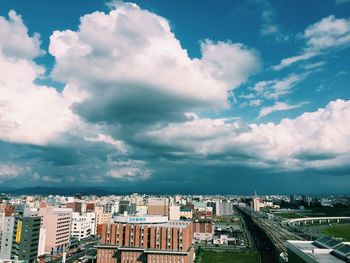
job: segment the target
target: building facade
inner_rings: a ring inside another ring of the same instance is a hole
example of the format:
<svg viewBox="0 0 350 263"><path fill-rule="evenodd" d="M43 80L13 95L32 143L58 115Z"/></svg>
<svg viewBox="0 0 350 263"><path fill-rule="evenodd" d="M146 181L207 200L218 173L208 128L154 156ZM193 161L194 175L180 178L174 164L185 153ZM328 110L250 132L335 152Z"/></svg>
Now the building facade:
<svg viewBox="0 0 350 263"><path fill-rule="evenodd" d="M1 244L0 255L0 260L10 260L11 258L12 243L15 220L15 217L11 216L5 216L4 219L3 224L3 228Z"/></svg>
<svg viewBox="0 0 350 263"><path fill-rule="evenodd" d="M168 198L149 198L148 201L147 210L147 214L150 215L155 215L168 216L169 212L169 202Z"/></svg>
<svg viewBox="0 0 350 263"><path fill-rule="evenodd" d="M38 248L40 231L41 217L37 216L33 216L31 217L15 217L14 223L14 227L12 243L11 256L12 259L16 257L20 260L30 262L35 262L37 258L38 254Z"/></svg>
<svg viewBox="0 0 350 263"><path fill-rule="evenodd" d="M62 208L47 206L49 207L44 207L40 209L39 213L42 218L41 227L45 229L46 233L45 244L45 251L55 254L61 252L65 247L69 246L70 240L71 229L72 213L72 208Z"/></svg>
<svg viewBox="0 0 350 263"><path fill-rule="evenodd" d="M140 217L131 216L126 218L116 219L116 223L100 225L99 230L102 243L97 249L97 263L134 263L138 262L147 263L189 263L193 262L193 249L192 245L193 227L191 222L181 221L171 221L165 222L167 217L152 217L148 216Z"/></svg>
<svg viewBox="0 0 350 263"><path fill-rule="evenodd" d="M84 239L93 235L95 235L96 231L95 232L96 226L96 214L93 212L88 212L83 214L77 213L73 213L72 216L71 235L79 240Z"/></svg>

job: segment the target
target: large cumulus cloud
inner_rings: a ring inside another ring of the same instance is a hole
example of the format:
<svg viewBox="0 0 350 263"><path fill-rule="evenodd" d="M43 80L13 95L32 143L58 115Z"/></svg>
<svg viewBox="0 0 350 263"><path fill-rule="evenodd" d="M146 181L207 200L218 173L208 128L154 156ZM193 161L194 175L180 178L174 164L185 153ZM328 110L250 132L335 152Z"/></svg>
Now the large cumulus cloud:
<svg viewBox="0 0 350 263"><path fill-rule="evenodd" d="M139 135L142 139L154 144L168 145L174 147L173 152L178 155L182 154L186 156L195 154L205 156L209 159L215 158L215 155L220 155L229 162L237 161L241 163L242 159L237 157L244 157L247 165L295 170L296 169L314 168L319 169L323 168L347 165L347 161L350 155L350 101L338 100L329 103L326 107L310 113L305 113L294 119L284 119L278 124L271 123L263 124L245 124L227 119L202 119L198 118L184 123L175 123L161 129L155 129Z"/></svg>
<svg viewBox="0 0 350 263"><path fill-rule="evenodd" d="M75 116L70 109L71 104L82 99L79 93L75 88L68 85L61 94L55 88L41 85L35 84L35 80L41 77L45 70L44 68L36 64L32 59L43 53L40 47L39 35L30 36L26 27L23 23L21 17L17 15L14 11L10 11L8 19L0 17L0 92L0 140L8 141L18 143L24 143L44 145L56 139L61 134L66 132L78 121L78 117Z"/></svg>
<svg viewBox="0 0 350 263"><path fill-rule="evenodd" d="M51 75L58 80L73 84L88 92L89 96L86 100L76 106L76 112L90 122L120 123L124 124L137 123L150 123L183 120L185 112L212 109L219 110L228 107L228 101L229 91L237 87L259 68L259 62L256 52L250 50L243 45L226 42L214 42L207 40L201 43L202 57L191 59L171 30L169 23L166 19L129 3L119 3L117 7L108 13L97 12L83 16L80 21L79 30L54 31L50 39L50 53L56 58L56 64Z"/></svg>

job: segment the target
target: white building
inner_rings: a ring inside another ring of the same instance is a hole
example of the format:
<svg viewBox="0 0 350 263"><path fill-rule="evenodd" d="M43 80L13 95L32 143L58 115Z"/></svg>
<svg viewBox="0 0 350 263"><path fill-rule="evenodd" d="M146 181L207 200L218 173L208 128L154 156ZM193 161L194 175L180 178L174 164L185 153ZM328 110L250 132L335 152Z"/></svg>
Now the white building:
<svg viewBox="0 0 350 263"><path fill-rule="evenodd" d="M40 228L39 240L38 247L38 256L40 256L45 255L45 251L46 235L46 230L44 228Z"/></svg>
<svg viewBox="0 0 350 263"><path fill-rule="evenodd" d="M254 211L260 211L261 205L260 199L258 198L253 198L251 207L252 207Z"/></svg>
<svg viewBox="0 0 350 263"><path fill-rule="evenodd" d="M4 217L3 226L3 230L1 243L0 258L2 260L10 260L11 258L11 252L12 246L13 234L15 218L13 217Z"/></svg>
<svg viewBox="0 0 350 263"><path fill-rule="evenodd" d="M217 205L217 210L216 214L220 216L231 215L233 214L233 205L232 203L227 201L222 201L224 202L218 202Z"/></svg>
<svg viewBox="0 0 350 263"><path fill-rule="evenodd" d="M72 218L71 235L79 240L89 237L96 234L96 214L93 212L88 212L84 214L80 214L76 212L72 214Z"/></svg>

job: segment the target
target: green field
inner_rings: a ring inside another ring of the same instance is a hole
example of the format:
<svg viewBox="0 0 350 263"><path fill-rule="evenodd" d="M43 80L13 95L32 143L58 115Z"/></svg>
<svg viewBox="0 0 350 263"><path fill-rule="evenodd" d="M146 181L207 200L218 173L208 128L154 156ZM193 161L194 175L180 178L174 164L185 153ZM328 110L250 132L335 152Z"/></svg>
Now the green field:
<svg viewBox="0 0 350 263"><path fill-rule="evenodd" d="M343 238L345 242L346 241L350 242L350 224L336 224L338 225L333 225L325 228L321 230L323 234L324 234L330 237L341 238Z"/></svg>
<svg viewBox="0 0 350 263"><path fill-rule="evenodd" d="M257 253L232 252L226 251L222 252L208 251L202 250L200 256L201 258L199 262L202 263L258 263L259 261L259 257Z"/></svg>
<svg viewBox="0 0 350 263"><path fill-rule="evenodd" d="M298 213L276 213L273 215L278 216L288 219L300 218L307 217L303 215Z"/></svg>
<svg viewBox="0 0 350 263"><path fill-rule="evenodd" d="M346 208L330 207L314 207L316 208L311 208L312 212L318 214L318 216L350 216L350 208Z"/></svg>

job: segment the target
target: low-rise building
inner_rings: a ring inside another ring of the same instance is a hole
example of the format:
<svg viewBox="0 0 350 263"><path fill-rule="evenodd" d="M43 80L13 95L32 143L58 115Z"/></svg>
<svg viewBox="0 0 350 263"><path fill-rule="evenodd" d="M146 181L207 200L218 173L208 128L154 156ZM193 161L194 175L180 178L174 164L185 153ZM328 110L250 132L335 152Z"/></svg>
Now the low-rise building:
<svg viewBox="0 0 350 263"><path fill-rule="evenodd" d="M307 241L291 240L287 241L288 255L288 263L339 263L350 262L350 243L346 242L341 242L331 238L327 237L322 237L314 241Z"/></svg>

